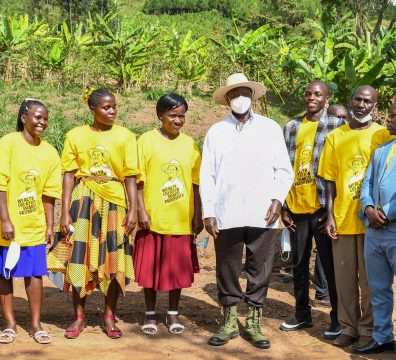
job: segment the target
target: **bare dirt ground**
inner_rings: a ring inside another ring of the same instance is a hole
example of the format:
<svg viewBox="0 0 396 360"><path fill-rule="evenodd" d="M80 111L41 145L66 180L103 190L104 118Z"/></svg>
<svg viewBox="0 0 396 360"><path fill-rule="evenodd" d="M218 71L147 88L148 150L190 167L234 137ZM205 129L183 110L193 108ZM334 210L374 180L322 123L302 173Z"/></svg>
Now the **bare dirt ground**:
<svg viewBox="0 0 396 360"><path fill-rule="evenodd" d="M271 341L271 348L267 350L256 349L241 337L230 341L227 345L217 348L207 345L207 341L211 334L217 330L222 318L221 312L217 302L217 294L215 280L215 261L213 241L211 240L207 249L199 249L201 272L197 274L192 288L183 291L179 310L181 319L187 328L184 334L179 336L171 335L164 324L167 307L167 294L162 292L158 298L159 332L151 337L139 332L144 316L144 298L142 290L135 284L128 285L126 296L120 298L117 314L118 324L125 335L119 340L111 340L101 331L102 319L103 297L97 291L88 298L86 310L86 320L87 326L77 340L66 340L63 335L64 331L73 320L72 301L70 294L65 294L56 289L47 278L44 282L44 296L42 318L43 327L53 335L53 342L49 345L37 345L29 335L30 319L27 300L22 279L15 280L15 309L18 325L18 335L14 343L7 345L0 345L0 359L99 360L147 359L196 360L251 359L298 360L331 359L339 360L348 359L396 359L396 354L384 354L365 356L359 356L351 353L349 349L345 350L334 347L331 342L323 339L322 335L329 324L329 309L320 307L313 308L314 328L297 332L287 333L278 330L281 322L293 316L294 302L292 284L282 283L280 274L273 274L263 315L262 328ZM208 108L192 103L189 112L184 131L196 138L205 133L211 124L229 114L229 110L223 107ZM154 103L132 115L128 120L140 123L151 123L155 121L155 107ZM239 322L244 325L247 307L242 303L239 307ZM0 329L5 327L0 314ZM241 283L244 288L246 281L242 275ZM396 323L396 308L393 316ZM311 299L315 289L311 288Z"/></svg>
<svg viewBox="0 0 396 360"><path fill-rule="evenodd" d="M267 350L256 349L242 338L234 339L224 346L216 348L207 345L208 337L217 329L221 319L221 313L216 301L215 268L214 248L211 240L207 249L199 249L201 269L192 288L183 291L180 307L181 319L186 326L184 334L179 336L171 335L164 324L167 305L166 293L161 293L158 300L159 332L153 336L143 335L139 330L143 320L144 306L144 299L142 290L134 284L128 286L126 296L120 298L117 314L119 327L123 330L124 336L117 340L111 340L101 331L103 299L98 290L88 298L86 311L87 326L78 339L69 341L63 337L64 330L71 322L73 318L71 296L58 291L49 280L45 279L44 299L42 320L44 329L50 331L54 341L49 345L37 345L29 335L29 310L22 279L15 280L15 310L18 323L18 336L14 343L0 346L0 359L96 359L187 359L213 360L230 359L299 359L303 360L318 359L396 359L396 354L383 354L364 356L353 355L350 350L345 350L334 347L331 342L323 339L322 335L329 323L328 308L313 308L314 328L290 333L285 333L279 330L279 323L293 315L293 306L292 285L282 283L280 274L273 274L263 315L262 326L271 341L271 348ZM239 320L242 326L245 320L246 307L243 303L239 305ZM244 287L246 281L243 275L240 281ZM311 299L314 295L314 291L311 287ZM5 326L0 319L0 327Z"/></svg>

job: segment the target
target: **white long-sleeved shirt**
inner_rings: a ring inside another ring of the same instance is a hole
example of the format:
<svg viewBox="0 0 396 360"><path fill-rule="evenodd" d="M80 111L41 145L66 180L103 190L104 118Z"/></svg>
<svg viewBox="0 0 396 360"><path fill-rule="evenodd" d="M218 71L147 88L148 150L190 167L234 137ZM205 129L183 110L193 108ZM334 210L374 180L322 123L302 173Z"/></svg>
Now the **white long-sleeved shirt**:
<svg viewBox="0 0 396 360"><path fill-rule="evenodd" d="M212 217L216 218L219 229L226 229L246 226L264 228L273 228L278 226L278 221L268 227L265 218L272 199L276 199L283 203L292 184L294 175L281 128L275 121L252 112L248 121L241 127L236 118L232 115L217 123L212 126L205 137L200 175L200 191L205 218Z"/></svg>

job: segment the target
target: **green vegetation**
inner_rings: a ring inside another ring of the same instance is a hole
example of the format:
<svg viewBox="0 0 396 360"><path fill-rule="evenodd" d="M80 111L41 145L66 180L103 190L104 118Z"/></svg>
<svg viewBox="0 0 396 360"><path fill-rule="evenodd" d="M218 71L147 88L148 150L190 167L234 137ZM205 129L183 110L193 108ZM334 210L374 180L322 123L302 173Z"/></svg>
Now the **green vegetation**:
<svg viewBox="0 0 396 360"><path fill-rule="evenodd" d="M143 10L145 13L152 14L160 14L164 13L173 14L177 14L189 12L199 12L211 10L216 10L226 15L227 15L234 4L232 4L233 0L210 0L212 1L204 0L146 0Z"/></svg>
<svg viewBox="0 0 396 360"><path fill-rule="evenodd" d="M156 120L135 123L125 114L141 112L166 91L175 90L204 103L207 108L215 108L209 97L215 88L219 87L230 73L243 70L249 78L265 83L269 90L259 109L281 121L301 111L301 94L306 83L313 79L320 79L328 83L332 91L332 101L348 103L354 89L361 84L371 84L380 90L380 109L385 111L396 94L396 29L396 6L389 0L275 0L271 1L255 0L171 0L167 1L147 0L61 0L0 0L0 88L6 93L0 97L0 110L4 125L0 130L1 134L14 128L15 106L25 97L32 95L48 101L52 117L57 124L48 135L59 150L62 145L63 133L70 127L87 120L87 114L81 112L80 94L86 86L105 86L119 93L124 112L119 118L140 133ZM192 116L193 124L199 124L201 117L199 113ZM54 98L63 100L52 110Z"/></svg>

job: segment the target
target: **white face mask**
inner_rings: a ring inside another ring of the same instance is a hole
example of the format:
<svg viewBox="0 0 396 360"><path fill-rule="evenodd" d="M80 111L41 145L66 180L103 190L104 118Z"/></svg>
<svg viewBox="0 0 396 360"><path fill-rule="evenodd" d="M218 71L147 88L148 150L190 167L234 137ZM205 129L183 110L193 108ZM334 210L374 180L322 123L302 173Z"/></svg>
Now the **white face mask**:
<svg viewBox="0 0 396 360"><path fill-rule="evenodd" d="M11 273L11 272L17 264L20 257L20 245L14 241L13 240L10 244L7 254L4 269L4 275L6 279L10 279Z"/></svg>
<svg viewBox="0 0 396 360"><path fill-rule="evenodd" d="M283 261L287 261L289 259L291 250L290 233L288 229L286 228L285 227L282 231L281 236L281 258Z"/></svg>
<svg viewBox="0 0 396 360"><path fill-rule="evenodd" d="M230 106L233 111L238 114L244 114L250 109L252 102L251 98L243 96L238 96L240 97L235 98L230 101Z"/></svg>
<svg viewBox="0 0 396 360"><path fill-rule="evenodd" d="M364 117L360 117L360 118L356 116L353 112L352 110L350 113L352 118L359 122L360 123L366 123L372 119L372 117L371 112L365 116Z"/></svg>

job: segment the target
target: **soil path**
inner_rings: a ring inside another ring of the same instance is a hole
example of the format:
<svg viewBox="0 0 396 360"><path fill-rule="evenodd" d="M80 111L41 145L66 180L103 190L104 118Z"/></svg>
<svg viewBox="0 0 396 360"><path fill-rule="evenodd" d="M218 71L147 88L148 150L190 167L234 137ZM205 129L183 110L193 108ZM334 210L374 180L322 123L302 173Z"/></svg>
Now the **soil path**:
<svg viewBox="0 0 396 360"><path fill-rule="evenodd" d="M101 331L103 299L97 291L87 299L87 327L77 340L66 340L63 336L64 329L70 324L72 317L71 296L58 291L49 280L45 278L44 302L42 319L44 328L50 331L54 341L49 345L38 345L29 336L29 317L28 306L22 280L15 280L15 308L18 324L18 335L15 343L0 346L0 359L38 359L42 360L87 359L99 360L106 359L178 359L182 360L261 359L287 360L294 359L308 360L313 359L396 359L396 354L382 354L366 356L353 355L350 350L345 350L334 347L330 342L322 339L322 335L329 323L328 308L313 308L314 328L288 334L279 330L280 323L292 315L294 300L292 294L292 285L282 283L280 275L273 274L262 322L263 329L271 341L271 348L267 350L256 349L242 338L235 339L225 346L215 348L206 344L210 334L216 330L221 319L221 313L216 301L214 242L210 242L206 250L199 249L201 272L197 275L193 288L183 291L180 308L181 318L186 326L185 334L178 336L169 334L164 324L167 305L166 294L160 294L158 301L158 312L160 316L159 332L154 337L141 334L139 330L143 320L144 305L143 292L134 284L129 286L126 296L120 299L117 313L119 324L125 335L119 340L111 340ZM239 321L244 324L246 313L246 306L242 303L239 307ZM241 282L244 286L246 281L242 275ZM0 327L4 326L1 318Z"/></svg>

